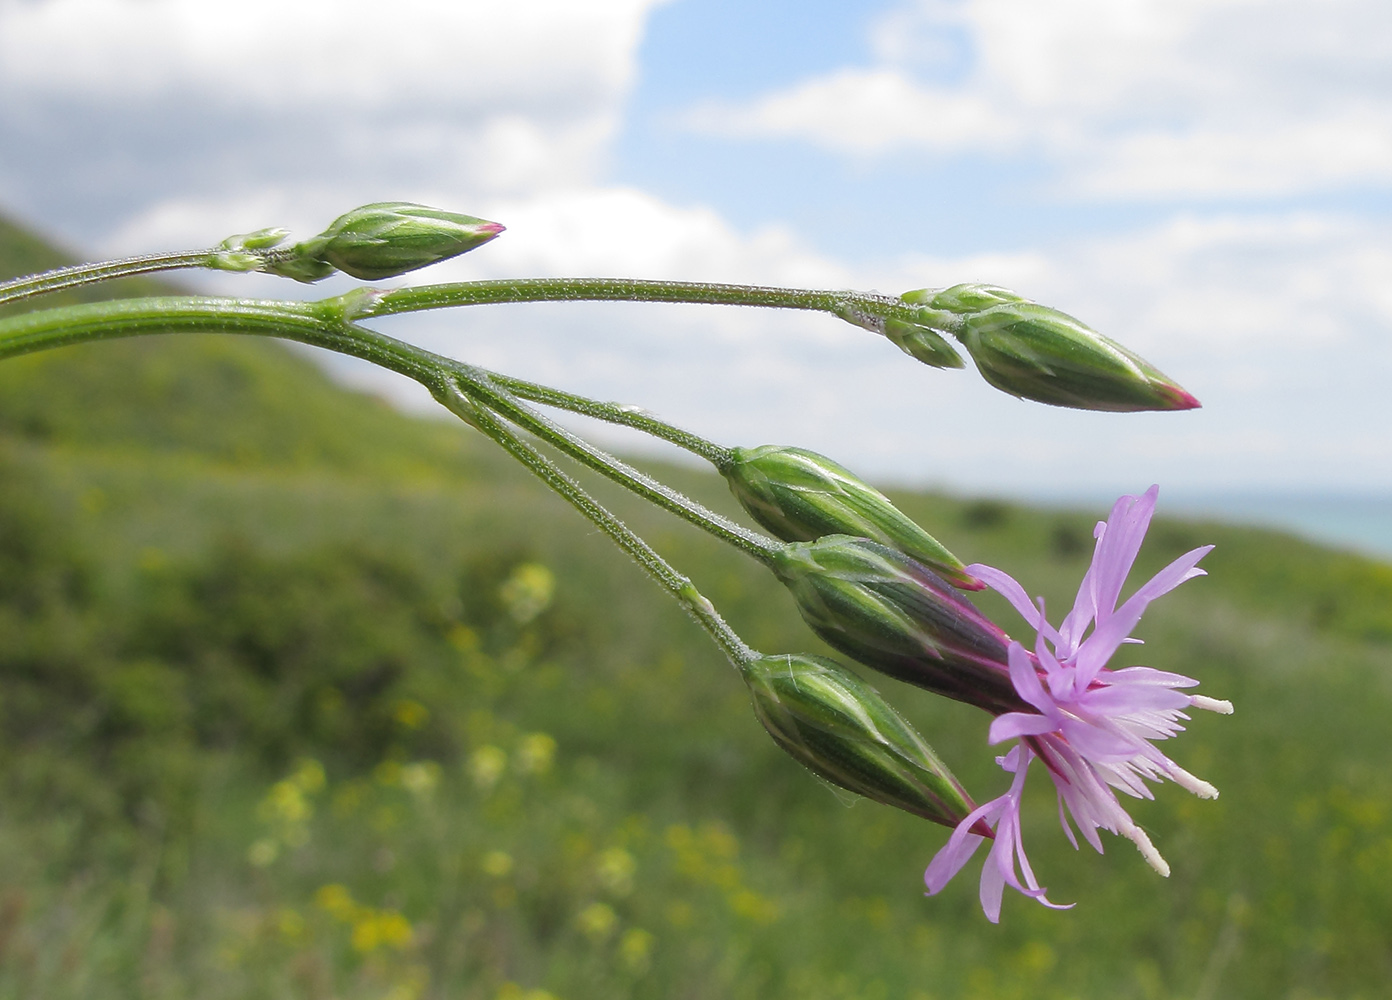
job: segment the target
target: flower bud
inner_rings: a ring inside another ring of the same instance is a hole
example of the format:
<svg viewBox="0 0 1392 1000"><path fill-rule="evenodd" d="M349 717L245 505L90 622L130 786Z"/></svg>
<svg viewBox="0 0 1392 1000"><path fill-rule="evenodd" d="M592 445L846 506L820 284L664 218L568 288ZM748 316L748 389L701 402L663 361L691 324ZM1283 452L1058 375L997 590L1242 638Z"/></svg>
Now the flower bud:
<svg viewBox="0 0 1392 1000"><path fill-rule="evenodd" d="M966 284L939 291L923 290L904 294L905 302L922 304L921 321L928 326L953 334L971 355L983 377L994 386L1013 395L1054 405L1093 410L1126 411L1191 409L1200 406L1198 400L1148 362L1069 315L1025 299L997 286Z"/></svg>
<svg viewBox="0 0 1392 1000"><path fill-rule="evenodd" d="M906 353L923 363L936 368L957 369L965 367L965 363L936 327L898 318L887 318L849 304L835 310L839 317L852 324L884 336Z"/></svg>
<svg viewBox="0 0 1392 1000"><path fill-rule="evenodd" d="M903 681L995 713L1031 710L1020 700L1009 677L1006 634L927 567L900 552L868 539L834 534L812 542L786 544L773 555L770 566L791 593L805 622L827 643L861 663Z"/></svg>
<svg viewBox="0 0 1392 1000"><path fill-rule="evenodd" d="M865 537L896 549L926 565L959 587L978 590L984 585L966 572L962 563L927 532L892 505L888 498L830 459L807 450L780 446L764 446L751 449L732 448L729 461L720 468L736 498L750 515L782 541L808 541L835 534Z"/></svg>
<svg viewBox="0 0 1392 1000"><path fill-rule="evenodd" d="M950 827L959 824L975 807L963 788L924 740L872 687L832 660L819 656L762 656L746 667L744 672L757 717L779 746L814 773L842 788Z"/></svg>
<svg viewBox="0 0 1392 1000"><path fill-rule="evenodd" d="M964 283L943 290L923 289L904 293L900 298L907 303L925 305L931 309L942 310L959 315L975 312L1006 302L1024 302L1029 300L1009 290L995 285L977 283Z"/></svg>
<svg viewBox="0 0 1392 1000"><path fill-rule="evenodd" d="M932 367L946 369L958 369L966 367L961 357L941 335L931 327L898 319L887 319L884 325L883 335L907 354L919 361Z"/></svg>
<svg viewBox="0 0 1392 1000"><path fill-rule="evenodd" d="M289 236L288 231L282 228L266 228L250 233L231 236L223 241L214 249L207 266L214 269L236 272L258 271L264 269L266 260L263 252L280 244Z"/></svg>
<svg viewBox="0 0 1392 1000"><path fill-rule="evenodd" d="M302 281L316 281L337 269L366 281L396 276L462 254L492 239L504 229L500 224L410 203L394 202L365 205L338 218L320 235L296 244L286 258L271 263L266 270Z"/></svg>

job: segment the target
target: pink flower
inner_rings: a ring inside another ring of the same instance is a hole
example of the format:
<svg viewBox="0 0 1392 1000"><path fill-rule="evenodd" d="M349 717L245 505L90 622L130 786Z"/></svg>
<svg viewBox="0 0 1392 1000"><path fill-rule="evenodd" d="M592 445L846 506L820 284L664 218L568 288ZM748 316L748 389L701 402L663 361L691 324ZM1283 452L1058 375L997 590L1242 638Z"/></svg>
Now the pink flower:
<svg viewBox="0 0 1392 1000"><path fill-rule="evenodd" d="M1037 711L1004 713L992 722L988 739L992 745L1017 738L1021 744L999 761L1016 775L1010 793L984 806L999 820L998 838L1010 823L1028 890L1007 879L1005 883L1041 900L1018 841L1018 791L1031 758L1041 758L1058 792L1061 824L1077 848L1068 816L1097 851L1102 852L1099 828L1132 840L1149 863L1164 876L1170 874L1167 863L1117 800L1115 789L1137 798L1154 797L1146 781L1170 780L1203 798L1217 798L1217 790L1170 760L1153 743L1181 733L1188 707L1231 714L1231 703L1181 692L1199 682L1182 675L1136 666L1112 671L1107 665L1122 644L1138 642L1128 636L1151 601L1204 572L1196 564L1213 546L1200 547L1178 558L1117 607L1121 591L1153 515L1158 486L1139 497L1122 496L1106 521L1096 525L1096 550L1071 612L1057 630L1046 620L1041 599L1037 607L1015 579L991 566L972 565L967 570L1004 596L1038 632L1033 657L1016 641L1007 650L1012 683L1019 696ZM937 892L972 853L962 853L960 825L928 870L930 893ZM989 918L998 919L999 889L994 907L986 906L987 872L983 872L982 899ZM1019 764L1007 767L1012 754Z"/></svg>

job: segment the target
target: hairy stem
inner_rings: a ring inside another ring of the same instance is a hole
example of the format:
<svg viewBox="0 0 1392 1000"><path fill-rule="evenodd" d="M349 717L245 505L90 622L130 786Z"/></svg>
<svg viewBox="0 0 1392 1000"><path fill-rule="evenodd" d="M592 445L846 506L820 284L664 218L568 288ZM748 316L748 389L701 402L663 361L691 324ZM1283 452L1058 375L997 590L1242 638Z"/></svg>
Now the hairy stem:
<svg viewBox="0 0 1392 1000"><path fill-rule="evenodd" d="M365 359L422 383L445 407L494 440L603 531L684 606L741 671L756 656L685 576L677 572L637 535L541 454L512 433L490 412L464 396L456 384L459 379L491 404L495 401L530 430L552 437L544 417L535 423L521 405L470 367L352 324L353 312L340 300L312 303L264 302L184 297L109 302L47 310L0 320L0 359L59 346L152 333L218 332L278 337L318 346ZM573 443L567 434L554 442L572 454Z"/></svg>
<svg viewBox="0 0 1392 1000"><path fill-rule="evenodd" d="M636 470L578 437L521 402L505 390L499 387L482 371L455 362L452 366L464 394L640 496L765 562L780 543L729 520L679 492Z"/></svg>
<svg viewBox="0 0 1392 1000"><path fill-rule="evenodd" d="M0 358L75 343L153 333L194 332L222 332L281 337L359 357L428 385L440 370L452 373L465 391L510 420L635 493L765 562L778 543L714 513L679 492L642 474L565 430L491 382L484 372L356 325L353 320L370 306L376 293L364 291L318 302L304 303L192 297L123 300L46 310L0 320Z"/></svg>
<svg viewBox="0 0 1392 1000"><path fill-rule="evenodd" d="M450 379L437 376L423 381L442 405L493 440L536 475L550 488L570 503L632 558L661 586L677 599L710 636L738 669L742 671L758 656L730 627L688 578L678 572L618 518L596 501L579 485L548 459L506 428L487 410L465 396Z"/></svg>
<svg viewBox="0 0 1392 1000"><path fill-rule="evenodd" d="M176 253L157 254L125 258L106 262L73 265L14 279L0 284L0 306L34 296L113 279L170 270L208 266L216 250L206 249Z"/></svg>
<svg viewBox="0 0 1392 1000"><path fill-rule="evenodd" d="M380 316L446 307L515 302L556 301L631 301L736 305L826 311L859 325L875 328L887 318L899 318L912 321L917 314L913 307L894 297L855 291L831 291L730 284L603 278L532 278L438 284L398 289L380 294L368 315Z"/></svg>
<svg viewBox="0 0 1392 1000"><path fill-rule="evenodd" d="M517 378L489 371L486 376L496 385L507 390L516 397L639 430L659 439L667 441L710 462L718 468L728 465L732 459L729 449L672 425L637 407L610 401L599 401Z"/></svg>

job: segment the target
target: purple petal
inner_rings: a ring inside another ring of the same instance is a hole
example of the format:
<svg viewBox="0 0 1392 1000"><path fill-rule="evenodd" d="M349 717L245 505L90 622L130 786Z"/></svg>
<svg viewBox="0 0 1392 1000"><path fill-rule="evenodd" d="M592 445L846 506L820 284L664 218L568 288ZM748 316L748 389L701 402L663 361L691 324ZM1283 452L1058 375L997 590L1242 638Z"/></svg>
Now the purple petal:
<svg viewBox="0 0 1392 1000"><path fill-rule="evenodd" d="M1104 675L1108 684L1128 684L1132 683L1151 684L1168 687L1190 687L1199 685L1199 681L1180 674L1157 670L1153 668L1142 666L1133 666L1116 670L1105 671Z"/></svg>
<svg viewBox="0 0 1392 1000"><path fill-rule="evenodd" d="M942 890L973 855L984 838L969 832L979 821L992 813L999 813L1004 797L987 802L969 814L956 827L946 843L933 858L925 871L925 883L931 896Z"/></svg>
<svg viewBox="0 0 1392 1000"><path fill-rule="evenodd" d="M1132 567L1152 518L1158 495L1158 485L1154 485L1141 497L1125 496L1118 499L1107 521L1107 528L1099 544L1094 560L1097 570L1096 583L1097 620L1099 625L1109 617L1115 608L1124 582Z"/></svg>
<svg viewBox="0 0 1392 1000"><path fill-rule="evenodd" d="M1050 908L1060 910L1072 909L1075 904L1057 904L1048 900L1046 894L1047 890L1040 887L1026 856L1023 845L1021 829L1017 819L1012 832L1015 854L1028 889L1022 889L1018 884L1014 885L1019 891L1035 899L1043 905Z"/></svg>
<svg viewBox="0 0 1392 1000"><path fill-rule="evenodd" d="M1195 568L1198 561L1214 549L1214 545L1205 545L1197 548L1179 557L1153 577L1132 596L1131 600L1143 596L1148 601L1167 593L1186 581L1206 574L1205 570Z"/></svg>
<svg viewBox="0 0 1392 1000"><path fill-rule="evenodd" d="M1139 589L1111 616L1099 624L1080 649L1076 660L1079 686L1087 686L1115 652L1122 641L1136 625L1150 602L1190 579L1205 575L1205 571L1195 568L1195 564L1214 547L1204 546L1189 552L1175 560Z"/></svg>
<svg viewBox="0 0 1392 1000"><path fill-rule="evenodd" d="M1137 751L1138 740L1066 717L1061 726L1061 731L1072 747L1087 761L1113 763L1124 761L1134 756Z"/></svg>
<svg viewBox="0 0 1392 1000"><path fill-rule="evenodd" d="M1057 647L1063 643L1062 635L1048 622L1045 606L1045 599L1041 596L1036 601L1040 617L1040 622L1038 626L1038 636L1047 639Z"/></svg>
<svg viewBox="0 0 1392 1000"><path fill-rule="evenodd" d="M1151 601L1167 593L1190 579L1206 575L1206 571L1195 567L1198 561L1214 549L1214 545L1206 545L1195 549L1179 557L1139 588L1118 612L1124 611L1127 605L1140 599L1143 607Z"/></svg>
<svg viewBox="0 0 1392 1000"><path fill-rule="evenodd" d="M1054 701L1045 691L1040 681L1033 662L1021 644L1013 641L1008 648L1008 656L1009 670L1012 683L1020 697L1041 712L1046 714L1055 709Z"/></svg>
<svg viewBox="0 0 1392 1000"><path fill-rule="evenodd" d="M1039 735L1057 730L1058 724L1046 716L1031 713L1011 712L992 720L988 735L988 746L1025 736Z"/></svg>
<svg viewBox="0 0 1392 1000"><path fill-rule="evenodd" d="M1129 602L1122 610L1108 618L1105 624L1097 627L1081 646L1075 659L1075 686L1085 690L1120 647L1121 641L1138 622L1145 607L1144 603L1134 606Z"/></svg>
<svg viewBox="0 0 1392 1000"><path fill-rule="evenodd" d="M1130 684L1088 690L1077 702L1090 713L1112 717L1148 711L1181 710L1190 704L1190 696L1170 687L1141 684Z"/></svg>
<svg viewBox="0 0 1392 1000"><path fill-rule="evenodd" d="M1051 698L1056 702L1071 701L1074 696L1076 671L1060 664L1046 646L1042 632L1036 639L1036 658L1044 668Z"/></svg>
<svg viewBox="0 0 1392 1000"><path fill-rule="evenodd" d="M925 883L929 895L934 895L942 890L970 859L985 838L974 834L967 834L963 840L949 839L948 843L936 854L925 871Z"/></svg>
<svg viewBox="0 0 1392 1000"><path fill-rule="evenodd" d="M972 564L966 567L966 571L979 579L1006 599L1033 628L1039 629L1042 618L1041 614L1030 599L1024 589L1013 577L998 569L982 564Z"/></svg>
<svg viewBox="0 0 1392 1000"><path fill-rule="evenodd" d="M1093 559L1080 584L1073 607L1060 626L1062 643L1058 652L1061 657L1067 659L1072 657L1097 612L1095 579L1097 575L1098 556L1106 528L1105 522L1098 522L1094 534L1098 540L1095 549Z"/></svg>
<svg viewBox="0 0 1392 1000"><path fill-rule="evenodd" d="M1061 794L1057 794L1057 798L1059 817L1060 823L1068 839L1075 850L1079 850L1079 846L1071 824L1065 811L1063 798Z"/></svg>
<svg viewBox="0 0 1392 1000"><path fill-rule="evenodd" d="M1003 842L1003 838L998 837L986 862L983 867L979 888L979 899L987 919L993 923L999 923L1005 879L998 864L992 863Z"/></svg>

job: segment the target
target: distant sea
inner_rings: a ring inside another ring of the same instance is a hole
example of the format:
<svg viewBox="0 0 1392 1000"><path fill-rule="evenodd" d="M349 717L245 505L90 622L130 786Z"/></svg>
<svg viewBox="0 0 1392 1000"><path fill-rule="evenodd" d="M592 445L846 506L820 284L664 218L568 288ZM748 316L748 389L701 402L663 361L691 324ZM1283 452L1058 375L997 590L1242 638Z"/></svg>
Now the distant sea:
<svg viewBox="0 0 1392 1000"><path fill-rule="evenodd" d="M1210 518L1234 523L1255 524L1286 530L1311 540L1355 551L1382 559L1392 559L1392 496L1360 496L1305 494L1248 493L1188 495L1175 491L1164 498L1164 515L1171 516Z"/></svg>

